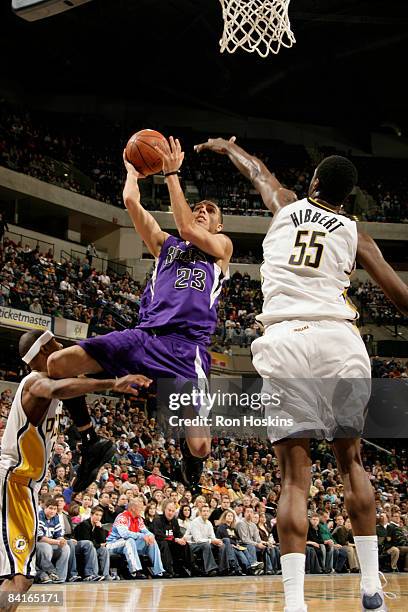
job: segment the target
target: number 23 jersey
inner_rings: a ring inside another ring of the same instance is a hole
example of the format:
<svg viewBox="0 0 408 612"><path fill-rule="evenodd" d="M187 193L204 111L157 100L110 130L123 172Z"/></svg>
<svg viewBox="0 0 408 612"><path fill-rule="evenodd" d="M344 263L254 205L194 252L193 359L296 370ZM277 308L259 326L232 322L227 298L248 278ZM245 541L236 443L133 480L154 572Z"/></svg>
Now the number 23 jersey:
<svg viewBox="0 0 408 612"><path fill-rule="evenodd" d="M213 257L203 252L192 244L170 235L163 245L159 256L156 261L155 269L142 297L139 314L139 328L164 328L181 333L194 342L201 344L209 344L211 335L215 329L217 321L217 313L216 309L225 276Z"/></svg>
<svg viewBox="0 0 408 612"><path fill-rule="evenodd" d="M338 214L311 198L306 198L283 207L275 215L263 243L264 261L261 267L262 287L264 301L263 312L256 318L266 325L289 319L309 320L328 319L353 320L358 318L358 313L346 296L350 283L350 274L354 271L358 238L356 223L345 216Z"/></svg>

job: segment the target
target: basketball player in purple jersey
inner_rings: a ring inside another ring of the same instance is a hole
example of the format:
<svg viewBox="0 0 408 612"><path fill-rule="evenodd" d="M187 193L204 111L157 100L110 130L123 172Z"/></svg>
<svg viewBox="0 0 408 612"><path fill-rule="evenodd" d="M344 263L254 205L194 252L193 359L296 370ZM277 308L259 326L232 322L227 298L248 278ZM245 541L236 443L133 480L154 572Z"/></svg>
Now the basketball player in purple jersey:
<svg viewBox="0 0 408 612"><path fill-rule="evenodd" d="M324 409L319 412L319 403L325 397L309 393L305 383L292 406L284 405L296 424L293 431L268 431L278 459L282 480L282 488L278 509L277 524L280 538L282 571L285 594L285 612L306 612L304 597L305 551L307 528L307 505L311 476L310 437L326 438L331 442L344 486L345 505L350 518L361 569L361 610L383 612L387 611L378 571L378 546L376 532L376 509L373 489L362 464L360 452L360 443L369 391L360 404L352 392L356 387L359 392L372 375L368 354L356 328L349 321L358 317L356 310L349 308L343 291L350 285L349 277L357 260L401 312L408 314L408 288L386 261L370 236L359 231L355 223L341 212L343 204L357 182L357 170L349 160L340 156L332 156L323 160L316 169L309 187L308 198L298 201L296 194L284 187L259 159L250 155L235 144L235 137L228 141L217 137L197 146L196 151L208 150L227 155L240 172L249 179L261 195L265 205L274 215L263 244L264 262L261 269L263 280L263 311L259 318L265 326L265 334L252 344L254 365L266 384L276 379L285 379L285 387L294 379L339 379L358 381L350 386L353 413L358 417L356 426L345 409L347 396L343 396L340 405L321 402ZM315 423L319 424L319 435L314 435Z"/></svg>
<svg viewBox="0 0 408 612"><path fill-rule="evenodd" d="M141 300L139 325L135 328L87 339L50 356L48 365L51 378L59 378L105 371L117 376L136 372L147 375L153 380L174 379L179 390L183 390L188 382L203 388L210 370L210 356L207 349L217 321L217 304L233 250L231 240L222 233L222 215L218 206L210 201L201 201L191 210L186 201L177 174L184 157L179 141L171 139L169 147L158 150L163 160L163 168L171 199L172 210L180 237L175 237L161 230L155 218L141 206L137 172L124 156L127 176L123 194L125 204L136 230L156 260L154 272ZM208 428L185 427L186 440L182 442L183 455L182 474L187 484L196 485L202 472L203 460L210 453L211 441ZM195 415L190 407L183 416Z"/></svg>

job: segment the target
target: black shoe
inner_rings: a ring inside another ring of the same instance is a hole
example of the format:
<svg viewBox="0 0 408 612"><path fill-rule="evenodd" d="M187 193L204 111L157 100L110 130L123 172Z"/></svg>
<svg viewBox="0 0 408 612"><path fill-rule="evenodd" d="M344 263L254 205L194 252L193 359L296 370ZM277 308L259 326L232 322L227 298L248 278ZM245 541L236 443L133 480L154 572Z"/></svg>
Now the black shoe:
<svg viewBox="0 0 408 612"><path fill-rule="evenodd" d="M218 574L218 573L217 569L214 569L210 571L205 574L207 577L211 577L219 575Z"/></svg>
<svg viewBox="0 0 408 612"><path fill-rule="evenodd" d="M81 463L78 469L77 475L73 485L73 493L84 491L94 481L101 466L112 458L116 451L116 448L111 441L103 438L99 438L96 442L84 445L81 448Z"/></svg>
<svg viewBox="0 0 408 612"><path fill-rule="evenodd" d="M201 488L198 486L203 471L204 463L203 459L192 455L187 443L184 439L181 444L181 448L183 455L180 467L183 484L195 494L201 492Z"/></svg>

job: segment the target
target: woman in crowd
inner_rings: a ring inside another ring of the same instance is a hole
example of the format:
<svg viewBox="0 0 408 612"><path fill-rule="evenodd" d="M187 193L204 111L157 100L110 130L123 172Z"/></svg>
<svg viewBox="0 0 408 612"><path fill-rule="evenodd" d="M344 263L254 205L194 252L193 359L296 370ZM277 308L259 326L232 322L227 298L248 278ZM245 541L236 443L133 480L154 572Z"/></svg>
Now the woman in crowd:
<svg viewBox="0 0 408 612"><path fill-rule="evenodd" d="M146 528L150 531L152 530L152 526L154 519L158 516L157 511L157 506L156 502L152 500L146 506L144 512L144 521Z"/></svg>
<svg viewBox="0 0 408 612"><path fill-rule="evenodd" d="M182 532L183 536L191 523L191 507L187 504L185 504L180 507L178 514L178 522Z"/></svg>
<svg viewBox="0 0 408 612"><path fill-rule="evenodd" d="M223 540L229 539L235 559L231 564L231 571L233 575L242 575L241 566L246 574L251 574L251 559L244 544L242 545L235 530L235 521L236 517L234 512L231 510L227 510L220 516L219 524L216 530L216 537Z"/></svg>
<svg viewBox="0 0 408 612"><path fill-rule="evenodd" d="M269 527L265 512L261 512L259 515L257 527L262 541L267 547L265 551L266 574L270 575L278 573L280 570L280 551L273 537L271 528ZM254 523L256 518L254 514Z"/></svg>

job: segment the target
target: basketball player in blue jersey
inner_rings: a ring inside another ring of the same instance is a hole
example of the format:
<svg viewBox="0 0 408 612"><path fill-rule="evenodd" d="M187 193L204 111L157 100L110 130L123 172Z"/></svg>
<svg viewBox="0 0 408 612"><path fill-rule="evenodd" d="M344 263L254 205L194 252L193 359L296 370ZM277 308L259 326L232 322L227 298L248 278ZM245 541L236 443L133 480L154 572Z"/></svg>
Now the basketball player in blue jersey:
<svg viewBox="0 0 408 612"><path fill-rule="evenodd" d="M156 260L153 275L142 296L138 327L81 341L77 346L67 348L51 356L48 365L51 376L57 378L105 371L111 375L123 375L130 372L140 372L156 381L163 379L174 379L180 392L189 383L204 390L210 367L210 358L207 348L217 323L217 304L233 250L231 240L222 233L222 215L218 206L210 201L200 202L191 210L186 201L177 175L184 158L179 142L170 138L170 145L159 152L163 160L163 168L171 200L172 210L180 237L175 237L163 231L153 216L141 206L137 172L124 156L127 176L123 194L125 204L135 228ZM186 426L185 430L186 438L182 443L183 456L182 473L186 484L197 485L203 468L203 461L210 452L211 442L208 428ZM189 407L183 417L195 416L194 411ZM199 416L208 416L205 407Z"/></svg>
<svg viewBox="0 0 408 612"><path fill-rule="evenodd" d="M280 381L284 391L281 415L292 418L294 425L287 430L267 428L280 465L282 486L277 519L280 541L286 612L303 612L307 609L304 599L305 548L307 529L307 502L311 480L310 437L325 438L331 441L344 486L345 504L351 521L361 569L361 597L363 610L386 611L378 570L378 553L374 492L363 467L360 454L360 438L364 425L365 409L369 398L371 371L369 357L357 329L351 322L359 316L355 308L351 308L344 295L350 283L349 277L357 260L401 312L408 314L408 288L384 259L371 237L357 230L357 224L341 213L342 205L357 182L357 170L349 160L340 156L329 156L319 164L310 183L308 198L298 201L296 194L284 188L260 160L248 154L231 140L216 138L197 146L196 151L209 150L226 155L244 176L248 178L261 195L265 205L273 214L273 219L263 243L264 262L261 268L264 302L262 314L258 317L265 327L265 334L252 344L254 366L263 378L266 391L276 381ZM336 394L326 395L332 384L342 386L341 401ZM302 384L299 391L286 402L286 389L295 389L300 380Z"/></svg>
<svg viewBox="0 0 408 612"><path fill-rule="evenodd" d="M30 368L31 372L23 378L16 392L8 418L1 445L0 472L0 505L2 525L0 543L0 577L3 581L0 590L0 609L10 611L18 607L13 594L26 592L30 587L36 573L35 555L38 521L38 494L46 473L57 435L62 412L61 401L82 396L87 393L107 390L138 395L134 385L148 387L152 381L141 375L129 375L120 379L102 380L87 378L75 378L51 381L47 372L47 360L49 356L61 350L62 346L50 331L29 331L22 335L19 342L19 352L22 359Z"/></svg>

